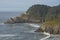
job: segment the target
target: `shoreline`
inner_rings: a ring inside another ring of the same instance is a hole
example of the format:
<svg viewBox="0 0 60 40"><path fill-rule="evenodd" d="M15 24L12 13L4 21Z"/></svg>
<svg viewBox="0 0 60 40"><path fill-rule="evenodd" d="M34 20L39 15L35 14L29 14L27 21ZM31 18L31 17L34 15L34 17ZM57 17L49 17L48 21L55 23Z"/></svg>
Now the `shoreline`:
<svg viewBox="0 0 60 40"><path fill-rule="evenodd" d="M50 38L50 34L45 32L42 32L42 34L47 35L47 36L39 40L44 40ZM40 25L32 24L29 25L34 26L36 27L36 25L39 29Z"/></svg>
<svg viewBox="0 0 60 40"><path fill-rule="evenodd" d="M51 36L49 33L43 32L44 35L48 35L47 36L39 40L44 40L50 38Z"/></svg>
<svg viewBox="0 0 60 40"><path fill-rule="evenodd" d="M54 38L57 37L57 39L60 35L58 34L51 34L44 32L46 33L42 32L43 35L47 35L46 37L39 39L42 40L49 39L50 37ZM31 26L33 27L36 26L34 27L38 26L40 26L36 28L39 28L41 26L36 23L25 23L29 25L32 24ZM35 31L30 31L32 32L36 31L34 30ZM1 24L2 24L2 23L1 22ZM48 35L48 34L49 34L50 35Z"/></svg>

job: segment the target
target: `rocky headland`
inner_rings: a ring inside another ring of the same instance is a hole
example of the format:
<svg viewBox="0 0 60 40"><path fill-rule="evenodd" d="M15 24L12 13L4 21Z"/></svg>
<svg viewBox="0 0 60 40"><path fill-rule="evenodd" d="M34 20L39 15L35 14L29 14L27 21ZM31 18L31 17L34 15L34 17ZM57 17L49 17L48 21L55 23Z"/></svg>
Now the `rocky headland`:
<svg viewBox="0 0 60 40"><path fill-rule="evenodd" d="M5 23L5 24L9 24L20 23L42 23L41 27L34 32L47 32L51 34L60 34L60 5L51 7L46 5L35 4L37 5L32 5L26 12L21 14L21 16L18 16L14 18L9 18Z"/></svg>
<svg viewBox="0 0 60 40"><path fill-rule="evenodd" d="M51 7L44 5L37 4L32 6L27 10L27 11L21 14L21 15L14 18L10 18L4 23L10 23L8 24L13 23L26 23L24 22L29 23L39 23L43 21L44 21L45 17L46 13L47 15L47 10Z"/></svg>
<svg viewBox="0 0 60 40"><path fill-rule="evenodd" d="M60 20L59 22L60 18L59 20L57 18L56 20L50 21L48 21L42 24L40 28L35 31L36 32L46 32L52 34L60 34Z"/></svg>

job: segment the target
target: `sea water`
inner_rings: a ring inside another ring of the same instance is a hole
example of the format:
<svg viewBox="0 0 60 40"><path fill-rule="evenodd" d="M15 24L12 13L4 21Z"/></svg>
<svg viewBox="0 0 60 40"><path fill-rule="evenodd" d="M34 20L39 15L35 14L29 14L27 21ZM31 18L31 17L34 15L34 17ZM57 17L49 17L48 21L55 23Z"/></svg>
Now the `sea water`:
<svg viewBox="0 0 60 40"><path fill-rule="evenodd" d="M33 32L39 28L39 25L37 24L26 23L22 23L10 24L4 24L4 23L8 18L17 16L22 13L20 12L0 12L0 40L39 40L47 36L45 35L44 35L41 33Z"/></svg>

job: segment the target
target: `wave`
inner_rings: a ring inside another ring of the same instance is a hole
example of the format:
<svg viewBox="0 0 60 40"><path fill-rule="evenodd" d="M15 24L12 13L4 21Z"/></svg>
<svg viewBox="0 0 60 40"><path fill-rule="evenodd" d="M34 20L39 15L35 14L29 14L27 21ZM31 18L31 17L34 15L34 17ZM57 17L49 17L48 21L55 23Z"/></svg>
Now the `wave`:
<svg viewBox="0 0 60 40"><path fill-rule="evenodd" d="M47 35L47 36L39 40L44 40L48 38L50 38L50 34L45 32L42 34L46 35Z"/></svg>
<svg viewBox="0 0 60 40"><path fill-rule="evenodd" d="M35 27L40 27L40 25L36 24L29 24L30 26Z"/></svg>
<svg viewBox="0 0 60 40"><path fill-rule="evenodd" d="M1 25L7 25L9 24L1 23L0 24Z"/></svg>
<svg viewBox="0 0 60 40"><path fill-rule="evenodd" d="M6 25L4 23L0 23L0 25Z"/></svg>
<svg viewBox="0 0 60 40"><path fill-rule="evenodd" d="M18 36L16 34L0 34L0 37L7 37Z"/></svg>

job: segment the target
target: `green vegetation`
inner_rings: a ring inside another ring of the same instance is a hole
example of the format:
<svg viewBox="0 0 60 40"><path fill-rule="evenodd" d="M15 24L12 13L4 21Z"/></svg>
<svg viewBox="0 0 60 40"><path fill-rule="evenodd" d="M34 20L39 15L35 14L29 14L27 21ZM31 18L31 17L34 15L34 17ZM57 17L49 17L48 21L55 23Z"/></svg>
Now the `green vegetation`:
<svg viewBox="0 0 60 40"><path fill-rule="evenodd" d="M53 34L60 34L60 5L51 7L46 5L43 5L37 4L35 5L31 5L33 6L29 8L25 13L21 14L21 16L16 16L18 17L8 19L7 22L4 23L11 23L9 24L14 23L43 23L39 29L34 32L43 32L43 31Z"/></svg>
<svg viewBox="0 0 60 40"><path fill-rule="evenodd" d="M60 19L57 18L53 20L50 20L44 23L51 24L60 24Z"/></svg>
<svg viewBox="0 0 60 40"><path fill-rule="evenodd" d="M25 13L21 14L22 15L11 19L11 18L6 23L13 22L13 23L20 23L22 21L24 24L25 22L34 22L35 23L35 22L43 23L47 21L50 21L51 20L51 21L54 21L57 17L59 21L59 18L60 18L60 5L52 7L46 5L40 5L40 4L32 5ZM13 19L13 20L12 20ZM22 21L23 20L23 21ZM56 21L57 21L57 20Z"/></svg>
<svg viewBox="0 0 60 40"><path fill-rule="evenodd" d="M31 18L35 19L39 19L41 22L43 18L44 19L47 13L49 8L52 8L46 5L42 5L38 4L36 5L34 5L27 10L26 13L27 14L29 15L30 19L33 19Z"/></svg>
<svg viewBox="0 0 60 40"><path fill-rule="evenodd" d="M36 4L38 5L34 5L27 10L26 13L27 14L29 15L29 19L37 19L41 21L39 22L44 22L48 20L54 20L56 18L60 18L60 5L52 7L46 5L42 5Z"/></svg>

